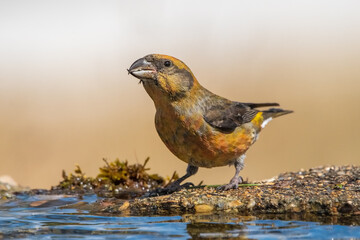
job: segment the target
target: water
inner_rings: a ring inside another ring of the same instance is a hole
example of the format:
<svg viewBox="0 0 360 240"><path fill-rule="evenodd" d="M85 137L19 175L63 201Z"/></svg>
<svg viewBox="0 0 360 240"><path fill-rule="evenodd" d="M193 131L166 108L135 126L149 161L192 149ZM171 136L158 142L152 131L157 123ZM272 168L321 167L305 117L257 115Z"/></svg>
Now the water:
<svg viewBox="0 0 360 240"><path fill-rule="evenodd" d="M237 216L227 214L219 215L213 214L203 215L165 216L123 216L93 215L87 211L70 208L62 208L62 206L79 202L79 198L68 196L34 196L20 195L14 200L0 202L0 238L67 239L156 239L239 239L247 238L256 239L360 239L360 226L322 224L318 222L274 220ZM97 200L96 196L86 196L80 200L90 203Z"/></svg>

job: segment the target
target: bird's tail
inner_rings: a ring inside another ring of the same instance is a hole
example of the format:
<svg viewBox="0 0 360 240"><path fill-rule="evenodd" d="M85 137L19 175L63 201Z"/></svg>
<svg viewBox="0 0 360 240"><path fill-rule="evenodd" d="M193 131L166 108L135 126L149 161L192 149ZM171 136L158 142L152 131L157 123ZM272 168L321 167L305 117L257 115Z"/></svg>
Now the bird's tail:
<svg viewBox="0 0 360 240"><path fill-rule="evenodd" d="M273 106L279 106L279 104L277 103L245 103L245 105L249 106L251 108L268 107Z"/></svg>
<svg viewBox="0 0 360 240"><path fill-rule="evenodd" d="M294 112L291 110L285 110L278 108L273 108L266 110L262 111L264 119L265 120L269 118L274 118L287 114Z"/></svg>

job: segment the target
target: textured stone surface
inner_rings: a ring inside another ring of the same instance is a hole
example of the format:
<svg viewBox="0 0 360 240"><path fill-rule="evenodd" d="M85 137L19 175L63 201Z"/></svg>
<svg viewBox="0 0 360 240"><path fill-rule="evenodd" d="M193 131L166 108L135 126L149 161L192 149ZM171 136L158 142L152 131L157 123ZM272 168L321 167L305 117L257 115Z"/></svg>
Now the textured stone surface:
<svg viewBox="0 0 360 240"><path fill-rule="evenodd" d="M307 213L326 216L348 215L355 216L360 215L360 166L343 166L339 167L333 166L330 167L324 167L314 168L297 172L290 172L281 174L277 177L270 180L259 182L257 186L249 186L227 191L219 191L214 188L207 187L203 188L185 189L170 195L144 198L140 198L129 201L129 205L125 210L134 215L151 214L177 214L201 212L217 212L221 211L238 213L251 215L266 214L272 214ZM121 207L124 203L124 200L116 199L106 199L96 203L93 210L98 211L122 214Z"/></svg>

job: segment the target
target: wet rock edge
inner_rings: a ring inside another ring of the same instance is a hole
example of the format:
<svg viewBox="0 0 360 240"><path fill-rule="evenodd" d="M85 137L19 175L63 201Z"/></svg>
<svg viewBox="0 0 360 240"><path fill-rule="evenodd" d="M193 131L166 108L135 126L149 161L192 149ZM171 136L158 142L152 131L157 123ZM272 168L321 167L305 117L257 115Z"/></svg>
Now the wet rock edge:
<svg viewBox="0 0 360 240"><path fill-rule="evenodd" d="M313 214L321 216L360 216L360 166L329 166L284 173L272 179L259 182L257 186L249 186L227 191L217 191L216 188L208 187L197 189L184 189L180 191L169 195L152 197L139 198L132 200L110 199L104 199L93 204L90 211L105 213L131 215L167 215L191 213L208 213L221 212L236 213L244 215L277 214L287 214L291 213L300 214Z"/></svg>

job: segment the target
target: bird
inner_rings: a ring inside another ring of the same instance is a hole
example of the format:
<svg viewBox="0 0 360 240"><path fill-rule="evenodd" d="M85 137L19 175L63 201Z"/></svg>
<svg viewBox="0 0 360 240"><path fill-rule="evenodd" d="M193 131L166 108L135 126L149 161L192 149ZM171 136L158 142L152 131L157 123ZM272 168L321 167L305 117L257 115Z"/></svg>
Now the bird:
<svg viewBox="0 0 360 240"><path fill-rule="evenodd" d="M158 135L170 151L178 158L188 164L186 174L174 181L164 189L168 194L193 185L190 183L180 184L191 176L197 173L199 167L210 168L231 165L235 166L235 174L228 184L222 185L217 189L222 190L236 189L244 181L239 174L244 167L245 154L251 145L255 143L259 136L260 131L274 118L294 112L277 108L269 108L261 111L257 108L279 106L279 103L248 103L229 100L213 93L200 84L188 66L180 60L171 56L159 54L150 54L137 60L127 69L128 73L137 78L153 101L156 109L155 118L155 125Z"/></svg>

